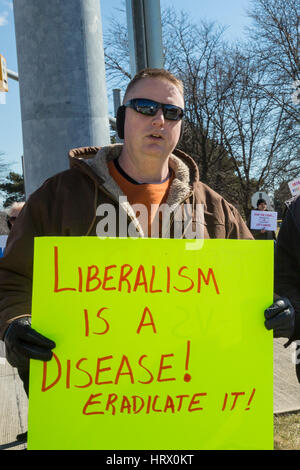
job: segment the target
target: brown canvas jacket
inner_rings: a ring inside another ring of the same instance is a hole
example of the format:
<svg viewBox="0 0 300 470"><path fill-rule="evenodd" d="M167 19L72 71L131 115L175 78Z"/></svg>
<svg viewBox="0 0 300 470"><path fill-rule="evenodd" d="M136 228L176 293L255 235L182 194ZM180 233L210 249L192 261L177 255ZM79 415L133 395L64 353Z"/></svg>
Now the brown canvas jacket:
<svg viewBox="0 0 300 470"><path fill-rule="evenodd" d="M144 236L140 225L129 202L119 203L119 197L124 195L109 174L106 161L119 157L121 150L121 143L102 148L92 147L74 149L69 152L70 169L60 173L46 180L42 186L30 196L23 209L18 217L8 238L4 256L0 261L0 338L3 338L6 329L10 322L17 318L31 314L32 275L33 266L34 237L47 236L96 236L96 229L99 218L96 213L98 205L107 203L114 205L117 214L121 211L125 211L128 223L133 223L139 236ZM203 204L205 218L199 221L193 211L192 224L202 223L205 238L254 239L245 223L236 209L208 186L200 182L198 168L192 158L176 149L170 158L170 165L175 175L168 194L167 203L173 212L179 207L194 207L197 203ZM172 238L172 228L169 236Z"/></svg>

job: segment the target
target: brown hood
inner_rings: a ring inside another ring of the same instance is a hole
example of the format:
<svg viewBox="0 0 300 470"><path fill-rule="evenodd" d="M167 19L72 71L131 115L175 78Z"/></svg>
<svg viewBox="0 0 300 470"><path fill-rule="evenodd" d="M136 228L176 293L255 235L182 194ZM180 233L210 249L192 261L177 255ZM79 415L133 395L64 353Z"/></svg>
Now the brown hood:
<svg viewBox="0 0 300 470"><path fill-rule="evenodd" d="M108 170L107 162L119 157L123 146L122 144L116 144L105 147L83 147L70 150L69 154L70 168L78 167L85 173L89 175L96 184L101 185L117 199L124 195L118 186L111 177ZM199 182L199 170L193 159L183 152L176 149L170 157L169 164L174 172L175 176L170 189L167 204L174 210L180 202L191 194L194 184Z"/></svg>

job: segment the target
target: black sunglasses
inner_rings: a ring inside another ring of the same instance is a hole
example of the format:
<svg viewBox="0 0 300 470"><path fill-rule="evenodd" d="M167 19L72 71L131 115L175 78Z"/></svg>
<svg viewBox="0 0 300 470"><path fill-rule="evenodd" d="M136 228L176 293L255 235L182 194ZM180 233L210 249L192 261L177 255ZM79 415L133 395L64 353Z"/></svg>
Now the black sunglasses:
<svg viewBox="0 0 300 470"><path fill-rule="evenodd" d="M184 114L184 110L177 106L170 104L165 104L161 103L151 100L140 98L135 98L137 99L132 99L128 101L123 105L133 109L139 113L149 116L154 116L160 108L162 110L165 119L175 121L181 120Z"/></svg>

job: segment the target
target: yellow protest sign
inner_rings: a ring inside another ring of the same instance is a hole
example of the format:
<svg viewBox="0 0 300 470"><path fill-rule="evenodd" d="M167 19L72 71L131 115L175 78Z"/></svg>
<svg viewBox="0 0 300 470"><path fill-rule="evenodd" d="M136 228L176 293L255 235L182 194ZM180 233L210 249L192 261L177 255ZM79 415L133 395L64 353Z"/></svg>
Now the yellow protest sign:
<svg viewBox="0 0 300 470"><path fill-rule="evenodd" d="M48 364L32 360L30 366L30 392L28 426L28 449L178 449L271 449L273 445L273 382L272 333L266 330L263 323L263 311L272 301L273 271L273 242L237 240L205 240L201 249L191 249L185 240L147 239L100 239L96 237L47 237L35 239L32 327L56 342L53 359Z"/></svg>

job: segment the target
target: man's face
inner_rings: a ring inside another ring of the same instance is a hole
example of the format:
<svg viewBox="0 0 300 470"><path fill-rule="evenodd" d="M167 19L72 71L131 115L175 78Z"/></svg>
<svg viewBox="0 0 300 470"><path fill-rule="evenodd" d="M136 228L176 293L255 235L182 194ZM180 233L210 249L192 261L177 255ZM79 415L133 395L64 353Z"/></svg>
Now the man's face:
<svg viewBox="0 0 300 470"><path fill-rule="evenodd" d="M159 158L163 160L167 158L173 150L179 140L182 122L176 121L166 120L163 115L162 109L159 109L154 116L143 115L130 108L126 108L124 134L124 145L127 152L136 158L142 159L146 156L150 156ZM125 98L125 102L134 98L142 98L149 99L166 104L173 104L184 109L184 99L178 88L166 79L154 78L148 78L140 80L128 93Z"/></svg>
<svg viewBox="0 0 300 470"><path fill-rule="evenodd" d="M267 204L265 203L260 203L258 206L258 210L263 211L265 211L267 208Z"/></svg>

